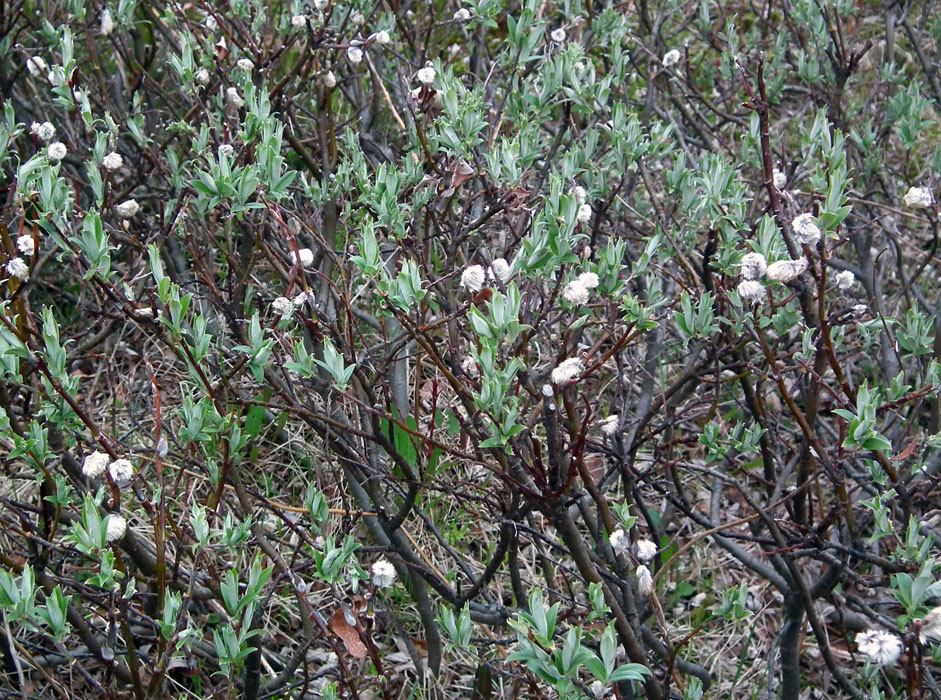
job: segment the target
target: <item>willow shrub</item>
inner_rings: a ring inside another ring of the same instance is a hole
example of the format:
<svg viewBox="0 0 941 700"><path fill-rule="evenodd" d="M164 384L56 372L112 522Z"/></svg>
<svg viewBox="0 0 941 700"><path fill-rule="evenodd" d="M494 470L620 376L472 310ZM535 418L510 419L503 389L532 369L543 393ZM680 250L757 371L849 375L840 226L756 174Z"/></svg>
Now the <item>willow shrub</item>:
<svg viewBox="0 0 941 700"><path fill-rule="evenodd" d="M791 700L811 686L848 697L915 696L937 687L939 427L938 184L941 16L932 2L887 5L836 0L739 3L575 0L359 0L94 3L28 0L0 14L2 299L0 306L0 432L4 451L0 504L0 598L4 685L25 697L395 697L755 697L769 692ZM750 653L766 661L741 681Z"/></svg>

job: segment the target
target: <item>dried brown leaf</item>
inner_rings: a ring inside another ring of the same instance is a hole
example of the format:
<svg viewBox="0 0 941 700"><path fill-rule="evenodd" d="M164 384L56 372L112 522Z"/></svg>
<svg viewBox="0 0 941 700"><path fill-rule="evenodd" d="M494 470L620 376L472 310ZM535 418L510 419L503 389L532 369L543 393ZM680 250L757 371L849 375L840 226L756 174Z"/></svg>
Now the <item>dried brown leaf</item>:
<svg viewBox="0 0 941 700"><path fill-rule="evenodd" d="M354 658L361 659L366 657L367 653L367 649L360 638L357 628L351 624L347 619L347 614L342 607L336 610L332 616L330 626L333 632L342 639L347 650ZM355 624L355 616L353 619Z"/></svg>

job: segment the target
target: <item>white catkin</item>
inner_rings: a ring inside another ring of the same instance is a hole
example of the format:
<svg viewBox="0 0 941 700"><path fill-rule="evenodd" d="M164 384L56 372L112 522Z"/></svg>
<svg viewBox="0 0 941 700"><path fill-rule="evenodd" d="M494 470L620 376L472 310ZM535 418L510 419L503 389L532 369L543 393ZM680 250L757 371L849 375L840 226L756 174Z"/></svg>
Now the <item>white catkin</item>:
<svg viewBox="0 0 941 700"><path fill-rule="evenodd" d="M483 266L474 264L468 267L464 270L461 276L461 286L471 292L476 292L481 290L485 282L486 275Z"/></svg>
<svg viewBox="0 0 941 700"><path fill-rule="evenodd" d="M931 190L926 187L917 187L910 187L904 196L903 201L906 206L910 208L924 208L929 207L933 204L934 200Z"/></svg>
<svg viewBox="0 0 941 700"><path fill-rule="evenodd" d="M609 543L617 556L625 553L630 549L630 542L629 537L622 528L617 528L609 537Z"/></svg>
<svg viewBox="0 0 941 700"><path fill-rule="evenodd" d="M116 514L112 514L107 517L106 535L106 539L108 543L114 542L122 539L126 532L126 520L121 516Z"/></svg>
<svg viewBox="0 0 941 700"><path fill-rule="evenodd" d="M796 238L802 244L810 246L816 245L820 239L822 234L814 219L813 214L805 213L794 218L791 223Z"/></svg>
<svg viewBox="0 0 941 700"><path fill-rule="evenodd" d="M379 588L388 588L395 582L397 574L393 565L384 559L374 563L371 570L373 583Z"/></svg>
<svg viewBox="0 0 941 700"><path fill-rule="evenodd" d="M582 362L579 358L570 358L565 360L552 370L551 375L552 382L557 385L568 385L575 381L585 368Z"/></svg>
<svg viewBox="0 0 941 700"><path fill-rule="evenodd" d="M755 304L760 303L764 300L766 289L764 285L755 280L746 279L741 282L737 288L738 293L743 302Z"/></svg>
<svg viewBox="0 0 941 700"><path fill-rule="evenodd" d="M891 665L897 662L901 655L902 647L900 639L895 635L883 630L870 629L856 636L857 647L860 653L864 655L872 662L881 665Z"/></svg>
<svg viewBox="0 0 941 700"><path fill-rule="evenodd" d="M758 279L764 275L767 269L767 262L765 258L761 253L755 252L750 252L743 255L740 266L742 277L747 280L754 280Z"/></svg>
<svg viewBox="0 0 941 700"><path fill-rule="evenodd" d="M766 274L767 278L773 281L784 283L789 282L801 275L808 267L808 262L804 257L796 260L784 260L778 261L769 265Z"/></svg>
<svg viewBox="0 0 941 700"><path fill-rule="evenodd" d="M580 281L576 279L568 283L563 290L562 295L565 300L576 305L582 305L588 302L590 295L589 289Z"/></svg>
<svg viewBox="0 0 941 700"><path fill-rule="evenodd" d="M83 475L91 479L99 478L106 470L110 462L110 458L108 454L100 451L95 451L85 457L83 464L82 471Z"/></svg>

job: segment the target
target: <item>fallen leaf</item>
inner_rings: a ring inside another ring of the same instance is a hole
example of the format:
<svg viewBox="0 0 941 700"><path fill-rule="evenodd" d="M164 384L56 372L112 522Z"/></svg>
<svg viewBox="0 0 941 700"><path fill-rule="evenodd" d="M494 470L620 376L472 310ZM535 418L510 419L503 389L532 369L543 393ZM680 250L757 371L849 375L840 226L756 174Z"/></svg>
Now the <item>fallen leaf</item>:
<svg viewBox="0 0 941 700"><path fill-rule="evenodd" d="M601 453L592 453L584 456L584 464L594 482L599 482L604 476L606 472L607 466L605 458Z"/></svg>
<svg viewBox="0 0 941 700"><path fill-rule="evenodd" d="M917 446L919 442L918 438L916 437L907 448L889 460L895 462L907 460L914 453Z"/></svg>
<svg viewBox="0 0 941 700"><path fill-rule="evenodd" d="M476 173L474 168L464 161L460 161L451 168L451 173L452 177L451 182L451 188L456 188L473 177Z"/></svg>
<svg viewBox="0 0 941 700"><path fill-rule="evenodd" d="M334 633L342 639L347 650L354 658L361 659L366 657L367 653L366 647L361 640L357 629L348 622L346 614L342 607L336 610L332 616L330 626Z"/></svg>
<svg viewBox="0 0 941 700"><path fill-rule="evenodd" d="M492 673L489 667L485 664L479 664L475 675L474 684L474 692L472 696L472 700L490 700L493 696L493 684Z"/></svg>

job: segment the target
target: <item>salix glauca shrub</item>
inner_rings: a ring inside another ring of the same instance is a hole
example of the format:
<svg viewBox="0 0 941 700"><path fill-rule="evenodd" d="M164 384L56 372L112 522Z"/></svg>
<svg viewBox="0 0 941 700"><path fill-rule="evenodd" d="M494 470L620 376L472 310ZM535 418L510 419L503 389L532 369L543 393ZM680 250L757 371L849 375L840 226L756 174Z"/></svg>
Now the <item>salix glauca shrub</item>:
<svg viewBox="0 0 941 700"><path fill-rule="evenodd" d="M346 0L149 3L25 2L0 11L0 438L0 589L2 684L16 694L83 698L648 697L806 697L815 688L838 697L924 697L937 690L941 616L938 489L941 460L939 224L941 16L935 3L871 5L835 0L737 4L664 0Z"/></svg>

